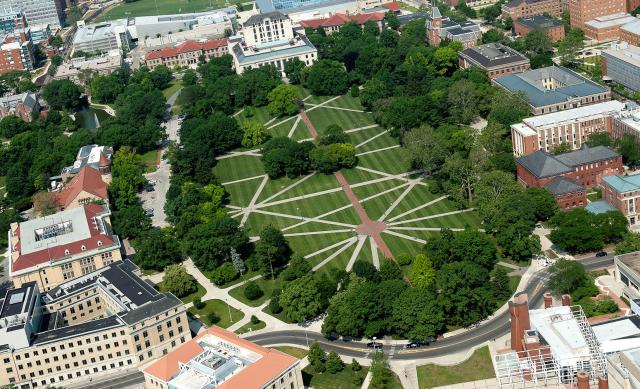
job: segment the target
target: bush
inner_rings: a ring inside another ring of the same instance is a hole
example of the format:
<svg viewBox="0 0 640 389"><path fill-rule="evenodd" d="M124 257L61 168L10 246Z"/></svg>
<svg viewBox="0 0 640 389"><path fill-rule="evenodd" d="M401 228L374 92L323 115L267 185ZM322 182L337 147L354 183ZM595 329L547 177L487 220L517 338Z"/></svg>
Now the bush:
<svg viewBox="0 0 640 389"><path fill-rule="evenodd" d="M163 290L173 293L176 297L181 298L197 291L198 287L198 283L193 276L189 274L183 266L179 264L176 264L166 267L164 276L162 282Z"/></svg>
<svg viewBox="0 0 640 389"><path fill-rule="evenodd" d="M269 308L271 313L276 314L281 313L283 309L279 302L281 291L280 289L276 289L272 294L271 300L270 300L269 304Z"/></svg>
<svg viewBox="0 0 640 389"><path fill-rule="evenodd" d="M599 295L599 290L592 281L590 284L577 288L571 295L573 301L579 301L586 297L593 297Z"/></svg>
<svg viewBox="0 0 640 389"><path fill-rule="evenodd" d="M351 366L351 370L355 372L359 371L361 370L361 366L354 357L352 360Z"/></svg>
<svg viewBox="0 0 640 389"><path fill-rule="evenodd" d="M211 324L215 324L219 322L220 321L220 317L214 312L211 312L207 314L207 318L208 320Z"/></svg>
<svg viewBox="0 0 640 389"><path fill-rule="evenodd" d="M252 315L250 319L251 323L255 325L260 323L260 319L258 318L254 315Z"/></svg>
<svg viewBox="0 0 640 389"><path fill-rule="evenodd" d="M247 285L244 290L244 296L248 299L252 301L257 299L263 296L265 294L262 290L255 282L251 281Z"/></svg>
<svg viewBox="0 0 640 389"><path fill-rule="evenodd" d="M239 274L233 265L233 264L226 262L220 266L216 269L214 271L211 278L214 283L219 286L225 284L234 280L238 278Z"/></svg>
<svg viewBox="0 0 640 389"><path fill-rule="evenodd" d="M204 308L205 307L205 303L201 301L201 299L197 298L199 299L194 300L193 305L195 308L199 310Z"/></svg>
<svg viewBox="0 0 640 389"><path fill-rule="evenodd" d="M396 262L401 266L405 266L409 265L413 262L413 258L411 254L407 253L400 253L396 258Z"/></svg>
<svg viewBox="0 0 640 389"><path fill-rule="evenodd" d="M353 85L350 91L351 97L355 97L354 98L359 96L359 87L357 85Z"/></svg>

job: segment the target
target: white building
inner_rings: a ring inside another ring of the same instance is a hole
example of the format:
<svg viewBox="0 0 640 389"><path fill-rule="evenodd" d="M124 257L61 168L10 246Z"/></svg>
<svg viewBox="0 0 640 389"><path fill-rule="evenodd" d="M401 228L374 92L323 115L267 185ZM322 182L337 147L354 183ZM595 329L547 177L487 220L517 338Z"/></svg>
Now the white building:
<svg viewBox="0 0 640 389"><path fill-rule="evenodd" d="M73 40L73 47L74 51L83 51L88 53L92 53L97 51L106 52L113 49L126 50L130 49L133 45L127 26L127 19L119 19L106 22L87 25L83 21L79 21L77 25L77 31Z"/></svg>
<svg viewBox="0 0 640 389"><path fill-rule="evenodd" d="M49 24L54 27L60 28L64 23L64 1L50 0L0 0L0 9L7 11L22 11L29 25L44 24Z"/></svg>
<svg viewBox="0 0 640 389"><path fill-rule="evenodd" d="M233 58L235 70L239 75L246 69L256 68L265 65L273 65L282 72L284 71L284 63L289 60L297 58L310 67L317 59L317 51L305 35L294 30L291 20L286 14L276 11L252 15L244 23L238 35L229 39L229 51Z"/></svg>

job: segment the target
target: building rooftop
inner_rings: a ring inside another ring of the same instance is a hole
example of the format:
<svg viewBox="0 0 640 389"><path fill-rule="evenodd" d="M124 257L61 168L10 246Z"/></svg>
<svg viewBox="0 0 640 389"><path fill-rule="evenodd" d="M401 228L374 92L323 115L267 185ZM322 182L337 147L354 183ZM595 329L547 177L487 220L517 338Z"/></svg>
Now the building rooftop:
<svg viewBox="0 0 640 389"><path fill-rule="evenodd" d="M239 388L258 388L271 381L288 369L299 363L298 359L273 349L264 348L241 338L229 331L213 326L206 331L175 349L144 369L144 373L152 376L164 382L168 382L169 386L183 389L210 388L226 389Z"/></svg>
<svg viewBox="0 0 640 389"><path fill-rule="evenodd" d="M531 29L542 29L554 27L563 25L560 21L545 16L539 15L527 17L517 19L516 22L527 27Z"/></svg>
<svg viewBox="0 0 640 389"><path fill-rule="evenodd" d="M288 19L288 16L283 13L279 11L272 11L268 12L260 13L250 16L243 24L245 26L249 26L261 23L266 19L274 20L275 19Z"/></svg>
<svg viewBox="0 0 640 389"><path fill-rule="evenodd" d="M113 27L120 26L127 27L127 19L118 19L116 20L112 20L100 23L91 24L83 26L78 26L77 31L73 39L73 44L78 44L88 42L114 38L116 34Z"/></svg>
<svg viewBox="0 0 640 389"><path fill-rule="evenodd" d="M305 20L299 22L302 27L316 29L320 27L330 27L341 26L348 22L354 22L359 25L362 25L369 21L378 22L383 21L385 14L384 12L377 12L375 13L369 13L350 15L341 13L337 13L328 18Z"/></svg>
<svg viewBox="0 0 640 389"><path fill-rule="evenodd" d="M596 94L606 93L608 89L570 70L563 67L551 66L527 71L522 73L511 74L495 79L495 82L511 92L523 92L531 105L534 107L543 107L549 105L563 103L577 97L584 97Z"/></svg>
<svg viewBox="0 0 640 389"><path fill-rule="evenodd" d="M296 36L293 42L287 42L260 48L247 47L242 43L236 43L232 45L231 50L237 61L241 64L250 63L258 61L261 62L273 58L279 58L308 53L315 52L316 48L311 43L304 34L301 34Z"/></svg>
<svg viewBox="0 0 640 389"><path fill-rule="evenodd" d="M563 195L580 191L584 191L585 187L574 180L563 177L557 177L543 187L556 196Z"/></svg>
<svg viewBox="0 0 640 389"><path fill-rule="evenodd" d="M585 22L585 25L596 29L600 29L623 25L630 23L637 22L638 19L624 12L617 13L603 16L601 16Z"/></svg>
<svg viewBox="0 0 640 389"><path fill-rule="evenodd" d="M554 125L565 122L580 119L591 116L598 115L607 114L621 111L625 109L625 103L614 100L604 102L580 107L527 118L522 120L524 123L533 128L541 127L549 125Z"/></svg>
<svg viewBox="0 0 640 389"><path fill-rule="evenodd" d="M529 59L515 50L500 43L491 43L469 48L462 51L461 54L486 69L509 64L521 62L529 62Z"/></svg>
<svg viewBox="0 0 640 389"><path fill-rule="evenodd" d="M56 193L56 203L63 208L67 208L80 193L86 192L96 196L104 200L108 200L107 184L103 181L100 173L96 170L89 167L85 166L73 178L60 192Z"/></svg>
<svg viewBox="0 0 640 389"><path fill-rule="evenodd" d="M506 4L502 6L504 7L511 8L516 7L522 4L522 3L531 4L532 4L543 1L549 1L547 0L513 0L509 2Z"/></svg>
<svg viewBox="0 0 640 389"><path fill-rule="evenodd" d="M612 187L618 192L622 193L632 191L640 190L640 174L626 176L624 175L617 174L615 175L609 175L602 178L608 185Z"/></svg>
<svg viewBox="0 0 640 389"><path fill-rule="evenodd" d="M596 214L600 214L605 213L611 211L617 211L617 209L615 208L605 200L598 200L596 201L592 201L588 203L585 207L585 211L586 210L591 213Z"/></svg>
<svg viewBox="0 0 640 389"><path fill-rule="evenodd" d="M145 60L150 60L160 58L167 58L174 57L180 54L196 51L205 51L215 49L222 46L226 46L228 42L227 38L222 38L220 39L212 39L200 41L184 41L173 47L152 51L146 54L145 55Z"/></svg>
<svg viewBox="0 0 640 389"><path fill-rule="evenodd" d="M27 315L31 307L29 305L32 299L33 294L37 292L37 287L35 282L24 283L20 288L11 289L7 290L2 303L0 306L0 328L9 327L26 323Z"/></svg>
<svg viewBox="0 0 640 389"><path fill-rule="evenodd" d="M580 329L578 321L572 313L571 307L567 306L560 306L544 309L529 310L531 329L536 330L541 338L551 347L551 351L561 366L565 366L576 363L579 360L590 359L591 356L587 342Z"/></svg>
<svg viewBox="0 0 640 389"><path fill-rule="evenodd" d="M109 146L100 146L96 144L86 145L80 148L76 157L74 164L63 169L63 172L65 172L73 174L78 173L83 166L88 166L97 169L107 167L111 164L111 160L113 153L113 148Z"/></svg>
<svg viewBox="0 0 640 389"><path fill-rule="evenodd" d="M7 109L11 109L16 107L19 103L23 103L24 105L33 109L37 104L37 96L32 92L26 92L17 94L0 97L0 106Z"/></svg>
<svg viewBox="0 0 640 389"><path fill-rule="evenodd" d="M537 178L542 178L565 174L573 171L574 167L586 164L619 157L619 154L607 147L603 146L598 146L593 148L583 147L582 149L558 155L553 155L545 151L539 150L531 154L516 159L516 163L522 166Z"/></svg>
<svg viewBox="0 0 640 389"><path fill-rule="evenodd" d="M628 44L627 42L613 42L610 48L602 50L602 55L606 57L608 56L616 58L628 63L632 64L637 67L640 67L640 47Z"/></svg>
<svg viewBox="0 0 640 389"><path fill-rule="evenodd" d="M640 35L640 19L636 18L637 19L633 21L622 26L620 29L636 35Z"/></svg>
<svg viewBox="0 0 640 389"><path fill-rule="evenodd" d="M60 78L78 75L81 70L89 70L96 71L107 70L121 67L123 62L120 50L110 50L106 55L96 56L98 57L86 58L82 57L73 59L69 62L65 62L57 68L55 76L56 78Z"/></svg>

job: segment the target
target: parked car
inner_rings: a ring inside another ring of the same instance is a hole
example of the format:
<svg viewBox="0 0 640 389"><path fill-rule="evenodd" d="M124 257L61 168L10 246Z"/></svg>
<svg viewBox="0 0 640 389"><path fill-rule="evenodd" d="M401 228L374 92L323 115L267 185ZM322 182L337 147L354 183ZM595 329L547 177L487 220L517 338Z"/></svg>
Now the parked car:
<svg viewBox="0 0 640 389"><path fill-rule="evenodd" d="M597 252L595 256L598 257L603 257L608 255L608 253L604 251L601 251Z"/></svg>
<svg viewBox="0 0 640 389"><path fill-rule="evenodd" d="M423 345L419 342L411 342L406 345L407 350L408 349L413 349L421 347Z"/></svg>
<svg viewBox="0 0 640 389"><path fill-rule="evenodd" d="M383 344L379 342L372 342L374 341L367 343L367 347L370 348L375 348L373 349L382 348L383 346Z"/></svg>
<svg viewBox="0 0 640 389"><path fill-rule="evenodd" d="M151 184L149 184L145 186L145 191L148 192L153 192L154 190L154 186Z"/></svg>
<svg viewBox="0 0 640 389"><path fill-rule="evenodd" d="M154 212L153 208L146 208L145 210L145 214L149 217L150 217L154 216Z"/></svg>

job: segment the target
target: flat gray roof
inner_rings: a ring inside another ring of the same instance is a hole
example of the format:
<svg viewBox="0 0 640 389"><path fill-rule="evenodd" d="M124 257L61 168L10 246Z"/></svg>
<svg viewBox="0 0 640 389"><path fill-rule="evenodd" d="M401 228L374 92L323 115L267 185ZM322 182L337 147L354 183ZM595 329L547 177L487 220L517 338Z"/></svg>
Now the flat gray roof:
<svg viewBox="0 0 640 389"><path fill-rule="evenodd" d="M55 214L23 222L19 224L20 234L20 249L21 255L27 254L56 246L64 245L90 238L91 236L89 224L84 207L79 207L62 211Z"/></svg>

